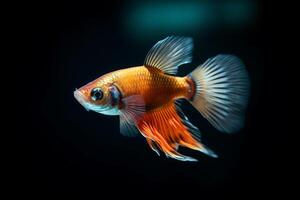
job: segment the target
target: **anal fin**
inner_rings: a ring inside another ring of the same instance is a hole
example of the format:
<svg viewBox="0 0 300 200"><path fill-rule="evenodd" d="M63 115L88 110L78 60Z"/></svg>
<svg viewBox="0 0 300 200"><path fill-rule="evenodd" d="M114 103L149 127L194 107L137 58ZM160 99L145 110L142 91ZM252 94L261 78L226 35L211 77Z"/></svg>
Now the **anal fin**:
<svg viewBox="0 0 300 200"><path fill-rule="evenodd" d="M203 152L213 157L215 157L212 151L208 151L205 147L200 141L200 133L198 129L189 122L182 112L181 116L178 115L178 110L174 103L170 103L160 108L146 112L138 121L137 126L139 130L145 136L150 147L157 153L157 147L161 149L166 155L168 157L183 161L198 161L195 159L181 154L177 151L178 145L182 146ZM155 143L155 146L152 144Z"/></svg>

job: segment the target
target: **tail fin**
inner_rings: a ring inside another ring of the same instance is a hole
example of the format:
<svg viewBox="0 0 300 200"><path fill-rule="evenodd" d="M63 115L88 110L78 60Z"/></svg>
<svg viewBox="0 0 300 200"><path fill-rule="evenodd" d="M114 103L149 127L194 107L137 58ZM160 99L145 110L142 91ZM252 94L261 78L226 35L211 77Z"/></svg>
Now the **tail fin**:
<svg viewBox="0 0 300 200"><path fill-rule="evenodd" d="M217 56L209 59L203 64L196 68L189 76L194 81L195 87L195 95L190 99L191 103L214 127L220 131L230 133L236 132L243 127L244 121L244 113L247 105L249 93L249 79L243 63L239 58L231 55L217 55Z"/></svg>

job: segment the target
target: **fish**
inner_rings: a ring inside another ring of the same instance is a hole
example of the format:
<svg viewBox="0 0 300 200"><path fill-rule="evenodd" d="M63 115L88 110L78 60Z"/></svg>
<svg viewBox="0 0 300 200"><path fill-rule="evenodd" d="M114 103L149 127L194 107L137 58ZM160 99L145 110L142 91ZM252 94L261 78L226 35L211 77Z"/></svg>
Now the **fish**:
<svg viewBox="0 0 300 200"><path fill-rule="evenodd" d="M187 148L201 152L213 158L218 158L216 153L201 142L201 134L198 128L191 123L180 107L180 101L187 101L215 128L220 132L227 133L237 133L242 129L245 123L245 115L249 97L250 82L247 70L241 59L232 54L219 54L210 58L184 77L176 76L179 66L192 62L193 41L192 37L176 36L169 36L157 42L148 52L143 65L125 68L105 74L74 91L74 97L85 109L106 115L119 116L120 131L121 135L132 137L142 135L151 149L159 155L163 152L166 157L182 161L197 161L197 159L183 154L179 152L179 147Z"/></svg>

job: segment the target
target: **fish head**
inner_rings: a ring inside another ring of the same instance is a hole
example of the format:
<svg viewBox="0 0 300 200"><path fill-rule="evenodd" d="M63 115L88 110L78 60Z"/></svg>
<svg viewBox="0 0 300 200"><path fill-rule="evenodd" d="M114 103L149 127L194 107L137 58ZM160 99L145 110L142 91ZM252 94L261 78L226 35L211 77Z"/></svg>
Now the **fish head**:
<svg viewBox="0 0 300 200"><path fill-rule="evenodd" d="M112 79L105 76L97 79L79 88L74 91L74 96L77 101L88 111L91 110L98 113L109 115L118 115L119 113L118 104L117 100L119 99L119 95L118 90L115 90Z"/></svg>

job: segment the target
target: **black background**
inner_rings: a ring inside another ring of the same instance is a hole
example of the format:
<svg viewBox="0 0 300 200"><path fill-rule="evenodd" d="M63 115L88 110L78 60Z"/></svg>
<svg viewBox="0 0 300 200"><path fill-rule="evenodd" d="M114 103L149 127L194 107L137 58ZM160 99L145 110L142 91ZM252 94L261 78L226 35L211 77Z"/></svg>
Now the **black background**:
<svg viewBox="0 0 300 200"><path fill-rule="evenodd" d="M218 154L220 158L214 159L187 149L181 151L198 159L197 163L181 162L167 158L163 155L159 157L151 151L143 137L127 138L119 134L118 118L85 111L73 98L73 90L106 73L121 68L142 64L147 52L155 42L172 33L154 37L141 43L126 35L122 28L122 11L127 2L111 1L94 5L69 3L65 4L33 4L20 5L14 10L16 22L10 25L14 27L12 35L19 48L15 49L18 54L18 80L16 88L23 88L15 93L18 97L23 96L22 100L17 102L22 104L17 116L12 117L19 122L11 128L15 131L16 143L11 149L13 163L11 185L15 194L26 194L47 196L59 194L103 197L103 194L126 194L133 195L140 191L157 196L159 191L174 195L195 195L202 199L214 196L237 196L241 198L250 195L256 196L261 192L267 195L272 195L283 192L290 176L288 159L289 127L284 125L290 116L285 115L279 105L285 104L284 100L275 97L278 92L283 92L284 87L277 84L280 66L274 46L280 45L277 13L279 6L263 2L259 4L258 18L254 26L234 32L221 28L205 36L199 36L195 33L189 33L194 39L195 43L193 63L180 69L179 75L186 74L209 57L223 52L236 54L245 62L251 79L251 96L247 113L245 127L239 134L233 135L222 134L213 129L188 103L183 103L183 109L193 123L197 125L202 133L204 142Z"/></svg>

